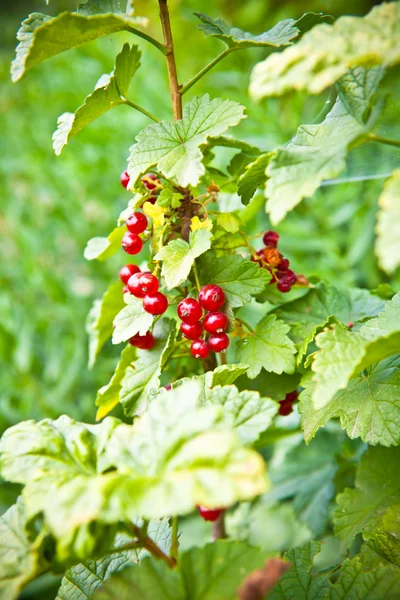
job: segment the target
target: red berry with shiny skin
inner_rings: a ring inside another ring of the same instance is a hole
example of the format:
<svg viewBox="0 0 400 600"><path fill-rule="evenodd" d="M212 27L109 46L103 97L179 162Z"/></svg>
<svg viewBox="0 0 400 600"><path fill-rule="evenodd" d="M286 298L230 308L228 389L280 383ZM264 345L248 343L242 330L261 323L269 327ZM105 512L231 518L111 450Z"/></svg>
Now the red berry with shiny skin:
<svg viewBox="0 0 400 600"><path fill-rule="evenodd" d="M148 173L142 177L141 180L146 188L150 191L156 189L158 186L159 181L156 175L151 173Z"/></svg>
<svg viewBox="0 0 400 600"><path fill-rule="evenodd" d="M222 307L225 302L225 295L223 290L218 285L210 284L205 286L200 290L199 295L199 303L205 310L210 311L215 311Z"/></svg>
<svg viewBox="0 0 400 600"><path fill-rule="evenodd" d="M202 317L202 309L198 301L192 298L185 298L178 304L177 311L179 317L184 323L193 324L197 323Z"/></svg>
<svg viewBox="0 0 400 600"><path fill-rule="evenodd" d="M280 237L278 233L274 231L270 230L264 234L263 239L263 243L267 246L275 248L277 247L279 238Z"/></svg>
<svg viewBox="0 0 400 600"><path fill-rule="evenodd" d="M203 329L202 325L199 321L194 324L191 324L183 322L181 323L180 330L183 336L190 340L199 340L197 339L201 336Z"/></svg>
<svg viewBox="0 0 400 600"><path fill-rule="evenodd" d="M128 340L131 345L143 350L147 350L151 349L154 345L155 341L154 337L151 332L148 331L144 336L137 334Z"/></svg>
<svg viewBox="0 0 400 600"><path fill-rule="evenodd" d="M227 329L228 325L228 317L222 312L217 311L213 312L207 314L203 322L205 330L210 333L222 333Z"/></svg>
<svg viewBox="0 0 400 600"><path fill-rule="evenodd" d="M208 340L208 344L213 352L221 352L225 351L228 347L230 342L228 335L224 333L215 333L210 336Z"/></svg>
<svg viewBox="0 0 400 600"><path fill-rule="evenodd" d="M207 358L210 352L210 347L208 343L204 340L195 340L191 345L190 350L191 354L196 358L200 359L204 359Z"/></svg>
<svg viewBox="0 0 400 600"><path fill-rule="evenodd" d="M138 298L144 298L147 292L143 291L140 283L141 279L144 274L144 273L139 272L131 276L128 281L128 288L131 294Z"/></svg>
<svg viewBox="0 0 400 600"><path fill-rule="evenodd" d="M129 279L133 274L140 273L140 270L138 266L133 264L128 264L123 266L119 272L119 276L121 281L125 284L127 284Z"/></svg>
<svg viewBox="0 0 400 600"><path fill-rule="evenodd" d="M145 311L153 315L158 315L163 314L167 310L168 306L168 301L165 295L159 292L154 293L156 294L146 295L144 298L143 303L143 307Z"/></svg>
<svg viewBox="0 0 400 600"><path fill-rule="evenodd" d="M279 415L284 416L286 416L292 413L293 409L293 405L292 401L286 399L279 402Z"/></svg>
<svg viewBox="0 0 400 600"><path fill-rule="evenodd" d="M152 295L158 292L159 286L159 282L156 276L150 273L143 273L139 281L139 286L141 290L145 295L147 294Z"/></svg>
<svg viewBox="0 0 400 600"><path fill-rule="evenodd" d="M211 522L215 522L224 511L224 509L213 509L202 506L197 506L197 509L201 517L205 520Z"/></svg>
<svg viewBox="0 0 400 600"><path fill-rule="evenodd" d="M132 255L138 254L142 249L143 243L140 237L136 233L126 232L123 237L121 245L124 251L129 254Z"/></svg>
<svg viewBox="0 0 400 600"><path fill-rule="evenodd" d="M289 268L290 263L288 259L284 258L283 258L277 267L278 271L283 272L287 271Z"/></svg>
<svg viewBox="0 0 400 600"><path fill-rule="evenodd" d="M279 281L277 285L277 288L280 292L285 293L289 292L291 289L291 284L284 281Z"/></svg>
<svg viewBox="0 0 400 600"><path fill-rule="evenodd" d="M133 212L126 220L126 225L128 230L133 233L138 234L143 233L146 229L148 225L148 220L146 216L142 213L138 212Z"/></svg>
<svg viewBox="0 0 400 600"><path fill-rule="evenodd" d="M128 172L126 170L122 172L120 176L120 181L123 187L125 188L129 185L130 179Z"/></svg>

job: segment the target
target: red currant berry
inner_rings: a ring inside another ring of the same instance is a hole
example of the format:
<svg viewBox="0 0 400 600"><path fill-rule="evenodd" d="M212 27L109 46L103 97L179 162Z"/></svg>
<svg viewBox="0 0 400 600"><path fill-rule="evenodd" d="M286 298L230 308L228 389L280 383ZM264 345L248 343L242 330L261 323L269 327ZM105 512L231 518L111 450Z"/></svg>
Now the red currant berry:
<svg viewBox="0 0 400 600"><path fill-rule="evenodd" d="M284 416L286 416L292 413L293 409L292 402L285 399L279 402L279 415Z"/></svg>
<svg viewBox="0 0 400 600"><path fill-rule="evenodd" d="M151 349L154 345L155 339L151 332L148 331L144 336L137 334L128 340L131 345L143 350L147 350Z"/></svg>
<svg viewBox="0 0 400 600"><path fill-rule="evenodd" d="M203 329L202 325L199 321L194 324L191 324L183 322L181 323L180 330L183 336L190 340L199 340L197 339L201 336Z"/></svg>
<svg viewBox="0 0 400 600"><path fill-rule="evenodd" d="M298 392L299 391L295 390L291 392L286 394L285 399L285 401L296 402L298 398Z"/></svg>
<svg viewBox="0 0 400 600"><path fill-rule="evenodd" d="M129 289L127 285L126 285L124 286L123 287L123 294L128 293L129 293Z"/></svg>
<svg viewBox="0 0 400 600"><path fill-rule="evenodd" d="M143 273L139 283L141 291L145 294L153 295L158 292L159 286L159 282L157 278L153 274L149 273Z"/></svg>
<svg viewBox="0 0 400 600"><path fill-rule="evenodd" d="M156 175L151 173L148 173L141 178L141 180L144 185L149 191L153 190L157 188L159 183L160 183Z"/></svg>
<svg viewBox="0 0 400 600"><path fill-rule="evenodd" d="M124 234L122 241L122 247L125 252L131 255L138 254L142 249L143 243L140 237L134 233L128 232Z"/></svg>
<svg viewBox="0 0 400 600"><path fill-rule="evenodd" d="M284 274L283 280L291 285L294 285L297 281L297 277L295 273L292 270L288 269Z"/></svg>
<svg viewBox="0 0 400 600"><path fill-rule="evenodd" d="M203 359L207 358L210 352L210 347L208 343L204 340L195 340L191 345L190 350L192 354L195 358L202 359Z"/></svg>
<svg viewBox="0 0 400 600"><path fill-rule="evenodd" d="M138 212L133 212L126 220L126 225L129 231L133 233L138 234L143 233L146 229L148 225L148 221L146 216L142 213Z"/></svg>
<svg viewBox="0 0 400 600"><path fill-rule="evenodd" d="M199 300L200 304L205 310L210 311L215 311L222 307L225 302L225 295L223 290L217 285L210 284L205 286L200 290L199 295Z"/></svg>
<svg viewBox="0 0 400 600"><path fill-rule="evenodd" d="M132 275L136 273L140 273L140 271L139 267L133 264L128 264L124 266L123 266L119 272L119 276L121 281L126 284L127 284L129 279Z"/></svg>
<svg viewBox="0 0 400 600"><path fill-rule="evenodd" d="M228 347L230 342L228 335L224 333L215 333L217 334L212 334L209 338L208 342L210 347L212 351L217 352L221 352L225 351Z"/></svg>
<svg viewBox="0 0 400 600"><path fill-rule="evenodd" d="M144 273L139 272L131 276L129 280L128 281L128 288L131 294L138 298L144 298L147 292L143 291L140 283Z"/></svg>
<svg viewBox="0 0 400 600"><path fill-rule="evenodd" d="M278 233L271 230L269 230L264 234L263 239L263 243L267 246L275 248L277 247L279 238L279 234Z"/></svg>
<svg viewBox="0 0 400 600"><path fill-rule="evenodd" d="M186 298L178 304L177 311L179 317L184 323L193 324L197 323L202 317L202 309L198 301L192 298Z"/></svg>
<svg viewBox="0 0 400 600"><path fill-rule="evenodd" d="M354 327L354 322L350 321L349 321L347 325L348 328L351 329Z"/></svg>
<svg viewBox="0 0 400 600"><path fill-rule="evenodd" d="M168 301L165 295L157 291L155 294L145 296L143 302L143 307L145 311L153 315L158 315L162 314L167 310L168 306Z"/></svg>
<svg viewBox="0 0 400 600"><path fill-rule="evenodd" d="M284 281L279 281L277 285L277 288L280 292L285 293L289 292L291 289L291 285L288 283Z"/></svg>
<svg viewBox="0 0 400 600"><path fill-rule="evenodd" d="M215 522L224 511L224 509L213 509L202 506L197 506L197 509L200 515L204 520L212 522Z"/></svg>
<svg viewBox="0 0 400 600"><path fill-rule="evenodd" d="M204 327L207 332L212 333L222 333L227 329L228 325L228 317L222 312L217 311L215 312L208 313L204 319Z"/></svg>
<svg viewBox="0 0 400 600"><path fill-rule="evenodd" d="M277 270L283 272L288 270L289 268L290 263L288 259L284 258L283 258L279 264L277 268L279 269Z"/></svg>
<svg viewBox="0 0 400 600"><path fill-rule="evenodd" d="M157 196L153 196L153 195L148 198L147 198L146 202L149 202L154 205L155 204L157 200Z"/></svg>
<svg viewBox="0 0 400 600"><path fill-rule="evenodd" d="M172 385L173 384L169 383L165 385L164 388L167 391L171 391L172 389Z"/></svg>
<svg viewBox="0 0 400 600"><path fill-rule="evenodd" d="M123 187L125 188L129 185L130 179L130 177L127 171L126 170L122 172L120 176L120 181Z"/></svg>

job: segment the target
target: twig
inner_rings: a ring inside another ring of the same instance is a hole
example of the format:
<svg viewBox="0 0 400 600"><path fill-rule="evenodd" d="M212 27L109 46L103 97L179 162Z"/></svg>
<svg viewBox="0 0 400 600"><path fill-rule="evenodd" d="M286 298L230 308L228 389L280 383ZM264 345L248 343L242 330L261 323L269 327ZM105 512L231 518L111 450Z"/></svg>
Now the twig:
<svg viewBox="0 0 400 600"><path fill-rule="evenodd" d="M164 39L164 46L168 52L166 56L169 80L169 84L172 102L174 120L176 121L182 119L182 99L180 91L180 87L178 81L172 34L167 0L159 0L160 16Z"/></svg>
<svg viewBox="0 0 400 600"><path fill-rule="evenodd" d="M225 526L225 513L223 512L222 511L217 520L212 523L212 529L211 533L212 537L212 540L215 541L219 539L223 539L227 537Z"/></svg>

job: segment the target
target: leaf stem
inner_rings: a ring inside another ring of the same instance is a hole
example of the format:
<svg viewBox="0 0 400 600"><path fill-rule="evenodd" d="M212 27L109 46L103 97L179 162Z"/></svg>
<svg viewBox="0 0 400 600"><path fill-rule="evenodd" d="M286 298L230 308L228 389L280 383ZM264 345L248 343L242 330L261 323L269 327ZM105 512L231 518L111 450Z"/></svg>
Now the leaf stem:
<svg viewBox="0 0 400 600"><path fill-rule="evenodd" d="M154 115L142 107L132 102L128 99L127 98L123 98L123 103L126 104L131 107L140 112L155 122L160 122L160 119L159 119Z"/></svg>
<svg viewBox="0 0 400 600"><path fill-rule="evenodd" d="M127 27L127 31L144 39L154 46L164 55L166 55L168 51L166 47L156 39L142 31L132 27Z"/></svg>
<svg viewBox="0 0 400 600"><path fill-rule="evenodd" d="M145 535L143 537L143 532L137 525L133 525L132 529L135 535L139 538L138 541L144 549L145 549L156 558L163 560L170 568L175 567L177 561L172 557L168 556L149 536Z"/></svg>
<svg viewBox="0 0 400 600"><path fill-rule="evenodd" d="M182 119L182 99L180 91L180 87L178 81L172 34L170 20L168 5L168 0L159 0L160 17L164 39L164 44L167 66L168 70L169 84L172 102L173 113L175 121Z"/></svg>
<svg viewBox="0 0 400 600"><path fill-rule="evenodd" d="M172 519L172 533L170 551L170 556L177 561L178 557L179 548L178 533L178 518L179 517L175 516Z"/></svg>
<svg viewBox="0 0 400 600"><path fill-rule="evenodd" d="M245 327L253 334L257 333L256 332L254 328L246 321L241 318L237 317L235 317L236 322L237 321Z"/></svg>
<svg viewBox="0 0 400 600"><path fill-rule="evenodd" d="M185 84L181 87L180 92L181 95L185 94L189 89L209 71L217 64L227 56L233 51L239 48L227 48L217 56L200 71L191 79Z"/></svg>
<svg viewBox="0 0 400 600"><path fill-rule="evenodd" d="M193 272L196 284L197 290L200 291L201 287L199 278L197 268L196 263L194 260L193 267Z"/></svg>
<svg viewBox="0 0 400 600"><path fill-rule="evenodd" d="M376 135L372 133L371 133L367 135L367 140L370 141L381 143L387 145L393 146L400 147L400 140L395 140Z"/></svg>

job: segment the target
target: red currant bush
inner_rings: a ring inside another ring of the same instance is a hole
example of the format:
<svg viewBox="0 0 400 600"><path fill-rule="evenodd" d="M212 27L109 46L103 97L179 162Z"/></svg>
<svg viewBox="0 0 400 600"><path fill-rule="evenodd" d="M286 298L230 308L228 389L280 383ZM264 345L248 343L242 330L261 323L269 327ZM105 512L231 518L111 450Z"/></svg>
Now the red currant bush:
<svg viewBox="0 0 400 600"><path fill-rule="evenodd" d="M125 252L131 255L135 255L141 252L143 247L143 243L140 237L136 233L126 232L123 237L121 246Z"/></svg>

